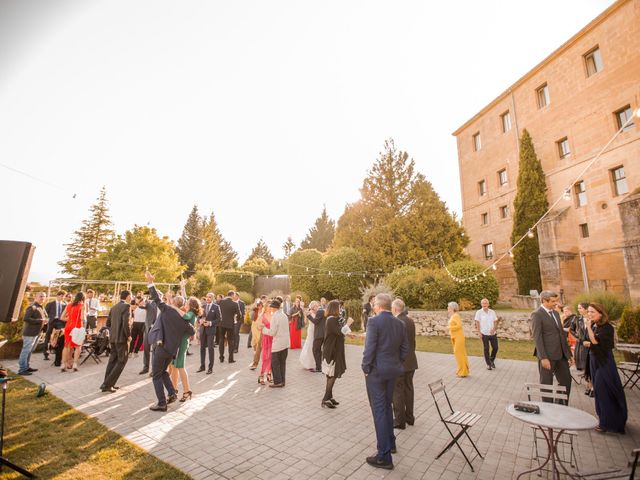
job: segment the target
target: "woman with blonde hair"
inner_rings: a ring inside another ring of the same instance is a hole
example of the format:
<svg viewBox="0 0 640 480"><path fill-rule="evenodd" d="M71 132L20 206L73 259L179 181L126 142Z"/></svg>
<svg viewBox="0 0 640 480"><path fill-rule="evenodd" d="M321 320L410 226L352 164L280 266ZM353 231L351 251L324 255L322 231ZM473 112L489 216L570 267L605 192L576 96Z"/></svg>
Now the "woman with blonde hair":
<svg viewBox="0 0 640 480"><path fill-rule="evenodd" d="M457 370L456 375L459 377L467 377L469 374L469 367L465 344L465 338L461 318L458 312L459 310L459 305L455 302L449 302L447 310L450 316L448 324L450 330L451 340L453 348L453 352L457 363Z"/></svg>
<svg viewBox="0 0 640 480"><path fill-rule="evenodd" d="M183 388L183 395L180 400L180 403L192 398L192 392L190 388L189 380L185 365L186 355L189 344L190 335L185 335L182 339L176 357L169 367L170 378L177 392L178 376ZM191 296L184 305L181 310L184 312L183 319L194 326L197 318L202 316L202 309L200 301L197 297ZM182 296L186 299L186 293L184 289L184 281L181 282L182 292Z"/></svg>

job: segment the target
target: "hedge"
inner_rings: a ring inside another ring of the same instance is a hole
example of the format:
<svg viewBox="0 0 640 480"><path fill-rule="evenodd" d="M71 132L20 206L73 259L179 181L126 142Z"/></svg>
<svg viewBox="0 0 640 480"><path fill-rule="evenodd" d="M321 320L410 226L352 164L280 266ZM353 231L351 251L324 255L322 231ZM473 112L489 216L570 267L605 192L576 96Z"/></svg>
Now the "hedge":
<svg viewBox="0 0 640 480"><path fill-rule="evenodd" d="M239 291L248 292L253 292L255 278L255 274L246 271L226 270L227 271L218 272L215 277L217 283L229 283L235 285Z"/></svg>
<svg viewBox="0 0 640 480"><path fill-rule="evenodd" d="M362 284L363 277L357 273L350 275L346 275L342 273L331 275L330 272L360 272L364 271L364 262L361 254L355 249L348 247L340 247L342 248L333 249L326 253L323 258L321 264L322 274L320 278L320 287L323 292L330 292L333 297L344 300L356 299L360 297L360 288Z"/></svg>
<svg viewBox="0 0 640 480"><path fill-rule="evenodd" d="M305 293L307 299L319 299L321 295L321 291L319 285L319 277L318 272L322 259L322 253L315 249L306 249L304 250L299 250L290 255L287 264L288 273L290 277L291 290Z"/></svg>

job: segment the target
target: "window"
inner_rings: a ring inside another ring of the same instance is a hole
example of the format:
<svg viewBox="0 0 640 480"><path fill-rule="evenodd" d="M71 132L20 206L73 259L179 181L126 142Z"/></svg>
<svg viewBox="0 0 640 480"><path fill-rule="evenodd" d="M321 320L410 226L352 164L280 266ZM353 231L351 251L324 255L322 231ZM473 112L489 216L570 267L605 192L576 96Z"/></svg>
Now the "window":
<svg viewBox="0 0 640 480"><path fill-rule="evenodd" d="M570 149L568 139L569 138L565 137L556 142L560 158L564 158L570 155Z"/></svg>
<svg viewBox="0 0 640 480"><path fill-rule="evenodd" d="M596 47L584 55L584 59L586 68L587 77L589 77L603 69L603 66L600 52L599 47Z"/></svg>
<svg viewBox="0 0 640 480"><path fill-rule="evenodd" d="M483 251L484 257L487 261L493 258L493 243L483 244Z"/></svg>
<svg viewBox="0 0 640 480"><path fill-rule="evenodd" d="M618 128L620 130L633 115L633 112L629 104L621 109L615 112L616 120ZM627 125L625 126L623 131L626 131L634 127L634 122L632 121Z"/></svg>
<svg viewBox="0 0 640 480"><path fill-rule="evenodd" d="M581 207L587 204L586 187L584 181L578 181L574 186L574 191L576 202L576 207Z"/></svg>
<svg viewBox="0 0 640 480"><path fill-rule="evenodd" d="M506 169L503 169L499 171L498 174L499 185L502 186L506 185L508 182L508 178Z"/></svg>
<svg viewBox="0 0 640 480"><path fill-rule="evenodd" d="M488 213L486 212L481 214L481 221L482 225L487 225L489 224L489 220Z"/></svg>
<svg viewBox="0 0 640 480"><path fill-rule="evenodd" d="M504 219L509 217L509 207L508 205L504 205L499 208L500 212L500 216Z"/></svg>
<svg viewBox="0 0 640 480"><path fill-rule="evenodd" d="M540 109L550 104L550 99L548 86L546 83L536 89L536 93L538 108Z"/></svg>
<svg viewBox="0 0 640 480"><path fill-rule="evenodd" d="M473 135L473 141L474 151L479 151L481 148L481 141L480 132L478 132Z"/></svg>
<svg viewBox="0 0 640 480"><path fill-rule="evenodd" d="M478 182L478 188L479 194L480 196L484 196L487 192L486 181L484 180L482 180Z"/></svg>
<svg viewBox="0 0 640 480"><path fill-rule="evenodd" d="M510 112L508 111L507 111L501 115L502 130L504 134L505 133L508 132L511 128Z"/></svg>
<svg viewBox="0 0 640 480"><path fill-rule="evenodd" d="M581 237L584 238L588 238L589 236L588 224L584 223L579 225Z"/></svg>
<svg viewBox="0 0 640 480"><path fill-rule="evenodd" d="M611 170L612 177L615 195L617 196L620 195L625 194L629 191L627 182L623 166L619 166Z"/></svg>

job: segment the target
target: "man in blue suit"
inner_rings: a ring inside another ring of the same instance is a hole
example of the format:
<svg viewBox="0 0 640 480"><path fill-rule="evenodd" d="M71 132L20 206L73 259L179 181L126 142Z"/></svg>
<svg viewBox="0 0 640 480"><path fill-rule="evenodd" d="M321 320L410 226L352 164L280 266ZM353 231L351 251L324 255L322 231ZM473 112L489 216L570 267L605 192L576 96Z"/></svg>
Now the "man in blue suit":
<svg viewBox="0 0 640 480"><path fill-rule="evenodd" d="M362 369L365 375L366 386L373 417L377 440L377 454L366 458L367 463L378 468L393 469L392 454L396 452L395 437L393 431L393 413L392 404L394 388L397 377L404 374L403 363L409 351L409 347L405 324L391 314L392 300L390 294L376 294L373 307L376 315L368 320L366 338L362 364Z"/></svg>

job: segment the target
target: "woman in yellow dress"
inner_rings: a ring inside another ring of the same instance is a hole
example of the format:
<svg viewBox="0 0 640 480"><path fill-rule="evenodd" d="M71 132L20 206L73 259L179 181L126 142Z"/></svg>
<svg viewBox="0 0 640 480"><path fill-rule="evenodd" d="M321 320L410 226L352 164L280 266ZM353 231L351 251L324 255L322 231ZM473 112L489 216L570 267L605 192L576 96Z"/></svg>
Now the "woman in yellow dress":
<svg viewBox="0 0 640 480"><path fill-rule="evenodd" d="M448 324L450 332L454 355L457 363L457 370L456 375L459 377L467 377L469 374L469 367L465 344L465 338L461 318L458 313L459 307L458 303L449 301L447 310L450 316Z"/></svg>

